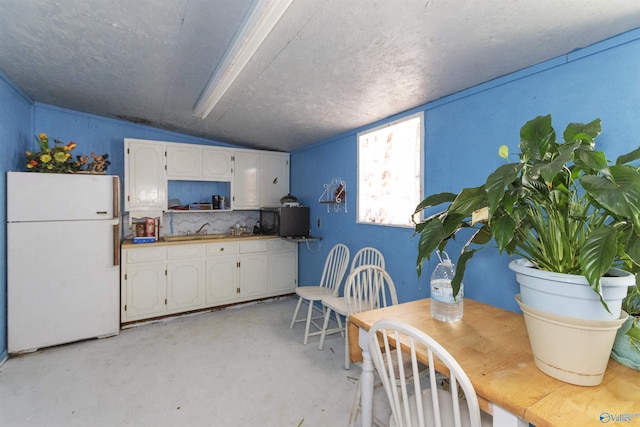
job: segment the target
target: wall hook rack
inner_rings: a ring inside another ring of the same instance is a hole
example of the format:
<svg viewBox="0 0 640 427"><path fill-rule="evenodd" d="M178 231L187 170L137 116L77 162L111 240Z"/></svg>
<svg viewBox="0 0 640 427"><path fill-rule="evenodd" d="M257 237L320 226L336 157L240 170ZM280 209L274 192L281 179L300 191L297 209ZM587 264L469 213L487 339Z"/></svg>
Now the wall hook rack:
<svg viewBox="0 0 640 427"><path fill-rule="evenodd" d="M346 197L347 197L346 188L346 182L339 177L335 177L330 183L324 184L324 191L319 199L319 203L327 205L327 212L331 212L331 205L333 205L333 210L336 212L340 212L343 206L345 214L347 212Z"/></svg>

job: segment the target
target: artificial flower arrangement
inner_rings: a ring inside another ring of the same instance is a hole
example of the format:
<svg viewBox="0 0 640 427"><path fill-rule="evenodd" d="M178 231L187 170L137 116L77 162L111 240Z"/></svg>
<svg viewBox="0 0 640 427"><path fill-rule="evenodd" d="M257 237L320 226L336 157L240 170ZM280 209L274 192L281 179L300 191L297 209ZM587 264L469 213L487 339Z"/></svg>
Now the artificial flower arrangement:
<svg viewBox="0 0 640 427"><path fill-rule="evenodd" d="M36 138L40 151L36 152L26 152L26 167L29 171L57 173L72 173L83 172L86 164L86 172L95 173L105 173L107 168L111 163L107 160L108 154L99 156L92 152L93 161L88 164L89 156L76 156L76 161L74 161L71 152L78 145L72 141L65 145L60 141L54 138L54 146L49 148L49 139L46 133L40 133Z"/></svg>

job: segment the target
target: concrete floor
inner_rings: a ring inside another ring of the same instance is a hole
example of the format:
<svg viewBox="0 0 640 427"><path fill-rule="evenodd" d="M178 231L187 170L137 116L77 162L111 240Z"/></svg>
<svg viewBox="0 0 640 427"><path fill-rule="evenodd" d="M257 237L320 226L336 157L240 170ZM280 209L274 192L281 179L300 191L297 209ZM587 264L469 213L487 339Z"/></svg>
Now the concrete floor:
<svg viewBox="0 0 640 427"><path fill-rule="evenodd" d="M0 369L0 426L126 426L303 427L346 426L361 371L357 364L348 371L344 369L344 340L339 334L328 336L323 351L317 349L318 337L311 338L307 346L302 345L303 323L288 329L296 300L290 297L148 324L124 330L117 336L55 347L8 359Z"/></svg>

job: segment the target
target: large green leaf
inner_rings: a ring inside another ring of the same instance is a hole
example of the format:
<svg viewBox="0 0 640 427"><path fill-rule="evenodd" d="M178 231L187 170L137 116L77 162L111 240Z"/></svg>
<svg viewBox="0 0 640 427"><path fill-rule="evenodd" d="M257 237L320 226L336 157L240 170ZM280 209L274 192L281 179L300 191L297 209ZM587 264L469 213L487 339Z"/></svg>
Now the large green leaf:
<svg viewBox="0 0 640 427"><path fill-rule="evenodd" d="M467 263L473 256L476 250L469 250L461 253L461 254L456 265L456 270L453 278L451 282L454 298L458 295L466 268Z"/></svg>
<svg viewBox="0 0 640 427"><path fill-rule="evenodd" d="M494 212L503 197L505 192L505 188L513 182L523 167L523 163L512 163L501 166L488 176L485 186L487 195L487 201L490 212Z"/></svg>
<svg viewBox="0 0 640 427"><path fill-rule="evenodd" d="M599 291L599 280L610 268L616 256L616 251L617 247L616 240L616 230L612 227L604 225L594 230L588 235L579 255L579 261L582 272L593 289Z"/></svg>
<svg viewBox="0 0 640 427"><path fill-rule="evenodd" d="M418 204L416 208L414 213L418 213L422 210L432 206L436 206L440 204L454 201L457 195L453 193L445 192L442 193L434 194L427 197Z"/></svg>
<svg viewBox="0 0 640 427"><path fill-rule="evenodd" d="M556 141L556 135L551 123L551 114L544 116L539 116L529 121L521 128L520 135L521 140L519 146L522 153L521 156L522 161L526 162L531 159L538 160L543 159L549 150L550 145Z"/></svg>
<svg viewBox="0 0 640 427"><path fill-rule="evenodd" d="M502 252L513 238L516 226L516 222L508 215L504 215L491 221L490 225L493 236L495 240L498 245L499 250Z"/></svg>
<svg viewBox="0 0 640 427"><path fill-rule="evenodd" d="M581 140L585 140L592 141L596 136L600 134L601 130L601 120L598 118L590 122L585 124L581 123L570 123L564 131L563 136L565 141Z"/></svg>
<svg viewBox="0 0 640 427"><path fill-rule="evenodd" d="M601 205L618 216L630 218L632 222L637 234L640 234L640 191L640 174L633 168L623 165L615 165L610 167L610 177L587 175L581 177L580 182L586 191Z"/></svg>
<svg viewBox="0 0 640 427"><path fill-rule="evenodd" d="M472 243L480 245L488 243L491 239L492 235L488 226L488 225L485 224L475 233L474 234L470 240L471 242Z"/></svg>
<svg viewBox="0 0 640 427"><path fill-rule="evenodd" d="M586 149L582 146L581 146L575 150L574 155L574 162L580 169L585 170L603 171L609 167L606 157L604 153L600 151L595 151Z"/></svg>
<svg viewBox="0 0 640 427"><path fill-rule="evenodd" d="M631 152L624 155L619 156L616 161L616 165L628 163L638 159L640 159L640 147L637 148Z"/></svg>
<svg viewBox="0 0 640 427"><path fill-rule="evenodd" d="M471 188L466 188L461 191L449 208L449 212L451 212L466 215L471 215L473 211L474 211L487 206L487 196L484 184L483 186Z"/></svg>
<svg viewBox="0 0 640 427"><path fill-rule="evenodd" d="M416 265L419 277L422 271L422 265L425 259L430 259L431 254L438 246L440 242L445 236L442 223L439 218L434 218L434 219L426 223L422 229L418 246L418 255Z"/></svg>
<svg viewBox="0 0 640 427"><path fill-rule="evenodd" d="M464 220L469 216L462 214L458 214L452 213L454 214L449 214L445 216L442 222L443 224L443 234L446 236L453 235L461 228L468 226Z"/></svg>
<svg viewBox="0 0 640 427"><path fill-rule="evenodd" d="M640 266L640 237L635 234L636 233L631 232L628 237L625 243L625 252L629 257L636 265Z"/></svg>
<svg viewBox="0 0 640 427"><path fill-rule="evenodd" d="M546 183L551 183L556 175L560 173L566 166L566 163L571 162L574 158L574 151L580 146L581 142L575 142L567 145L563 145L557 156L552 161L538 163L533 166L530 174L534 177L541 175Z"/></svg>

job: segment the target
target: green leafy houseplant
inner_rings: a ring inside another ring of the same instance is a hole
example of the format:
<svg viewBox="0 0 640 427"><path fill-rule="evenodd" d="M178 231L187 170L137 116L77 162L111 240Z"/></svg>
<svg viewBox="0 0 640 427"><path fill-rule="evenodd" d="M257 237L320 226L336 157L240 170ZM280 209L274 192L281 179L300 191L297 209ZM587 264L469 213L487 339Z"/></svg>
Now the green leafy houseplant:
<svg viewBox="0 0 640 427"><path fill-rule="evenodd" d="M623 302L622 309L628 313L629 315L634 317L632 327L625 333L629 338L629 342L631 346L640 352L640 289L637 287L632 287Z"/></svg>
<svg viewBox="0 0 640 427"><path fill-rule="evenodd" d="M436 250L441 250L460 233L467 239L463 246L452 282L453 292L457 295L468 262L479 249L496 246L501 253L520 256L531 262L535 268L554 272L584 275L594 291L600 294L599 280L611 267L618 266L635 273L640 269L640 174L637 167L630 163L640 158L640 148L621 156L612 165L603 152L594 150L596 136L602 131L600 118L586 124L570 123L563 134L564 142L558 142L551 121L551 115L535 117L520 128L519 161L502 165L490 174L485 183L477 187L462 189L458 194L440 193L428 196L416 207L415 214L448 203L445 209L429 215L423 220L415 223L415 232L420 235L417 263L418 275L423 263ZM502 145L499 152L501 157L508 159L508 148Z"/></svg>

